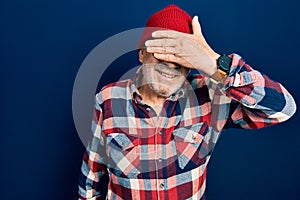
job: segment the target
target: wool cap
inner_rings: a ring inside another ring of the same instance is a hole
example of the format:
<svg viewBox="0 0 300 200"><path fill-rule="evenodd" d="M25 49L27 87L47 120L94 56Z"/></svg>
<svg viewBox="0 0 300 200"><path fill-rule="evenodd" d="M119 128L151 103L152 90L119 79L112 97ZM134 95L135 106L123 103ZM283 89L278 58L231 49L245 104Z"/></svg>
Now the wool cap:
<svg viewBox="0 0 300 200"><path fill-rule="evenodd" d="M149 18L144 32L139 43L139 48L143 48L145 40L151 38L151 35L153 31L165 29L170 30L174 30L179 32L188 33L192 34L192 19L190 15L186 12L177 6L173 4L170 5L155 13Z"/></svg>

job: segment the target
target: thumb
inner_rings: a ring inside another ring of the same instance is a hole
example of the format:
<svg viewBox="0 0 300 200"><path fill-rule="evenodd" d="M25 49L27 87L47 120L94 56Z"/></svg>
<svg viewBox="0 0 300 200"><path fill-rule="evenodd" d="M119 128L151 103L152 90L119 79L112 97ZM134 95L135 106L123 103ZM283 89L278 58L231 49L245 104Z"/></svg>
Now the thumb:
<svg viewBox="0 0 300 200"><path fill-rule="evenodd" d="M198 20L198 16L194 16L192 20L192 24L193 34L196 35L202 35L201 28L200 24Z"/></svg>

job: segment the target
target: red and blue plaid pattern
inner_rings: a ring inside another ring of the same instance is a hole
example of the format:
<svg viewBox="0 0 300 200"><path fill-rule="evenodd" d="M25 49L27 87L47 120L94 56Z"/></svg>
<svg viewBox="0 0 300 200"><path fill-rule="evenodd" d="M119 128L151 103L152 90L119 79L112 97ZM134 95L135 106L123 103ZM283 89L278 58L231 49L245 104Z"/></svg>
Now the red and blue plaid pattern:
<svg viewBox="0 0 300 200"><path fill-rule="evenodd" d="M92 123L93 137L84 155L79 182L79 199L170 199L174 200L191 199L203 199L206 185L206 170L212 151L222 129L227 128L261 128L281 122L286 120L294 114L296 107L293 98L281 84L273 81L252 68L242 60L240 56L232 54L233 60L231 70L224 83L216 83L209 78L201 75L194 75L189 77L181 90L166 99L161 112L158 116L153 109L143 103L135 81L128 80L116 82L106 86L96 95L95 111Z"/></svg>

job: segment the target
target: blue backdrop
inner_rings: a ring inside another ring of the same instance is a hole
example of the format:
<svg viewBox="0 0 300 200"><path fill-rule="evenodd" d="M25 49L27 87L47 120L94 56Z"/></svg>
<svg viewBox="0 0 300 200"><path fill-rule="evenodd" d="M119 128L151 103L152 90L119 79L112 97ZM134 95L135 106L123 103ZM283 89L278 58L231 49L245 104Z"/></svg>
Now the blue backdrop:
<svg viewBox="0 0 300 200"><path fill-rule="evenodd" d="M128 1L72 0L74 1L2 0L0 4L0 61L1 71L0 75L1 101L1 163L0 178L1 199L74 199L77 192L77 180L84 148L76 132L72 116L72 89L76 74L83 60L94 47L107 38L122 31L144 26L148 17L154 12L171 3L175 3L193 15L199 15L204 34L211 45L217 52L228 53L235 52L241 54L251 66L269 75L272 79L279 80L294 96L297 102L300 98L299 63L300 27L298 12L300 1L294 0L242 0L188 1L178 0L168 1L148 0L140 1L134 0ZM300 199L300 160L299 155L300 151L299 116L298 112L293 118L283 124L257 131L245 130L230 130L223 132L210 163L208 171L207 194L208 200L228 199L233 200ZM121 63L137 62L133 54L116 61L108 74L113 71L115 76L107 76L101 79L100 84L104 84L116 79L121 75L117 65Z"/></svg>

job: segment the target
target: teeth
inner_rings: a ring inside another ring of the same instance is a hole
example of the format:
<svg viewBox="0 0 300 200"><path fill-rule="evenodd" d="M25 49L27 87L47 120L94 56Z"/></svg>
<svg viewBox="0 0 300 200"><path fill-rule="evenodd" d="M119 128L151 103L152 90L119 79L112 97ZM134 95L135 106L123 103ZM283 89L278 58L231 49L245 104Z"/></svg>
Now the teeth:
<svg viewBox="0 0 300 200"><path fill-rule="evenodd" d="M160 72L160 74L167 78L175 78L175 75L172 75L166 74L162 72Z"/></svg>

